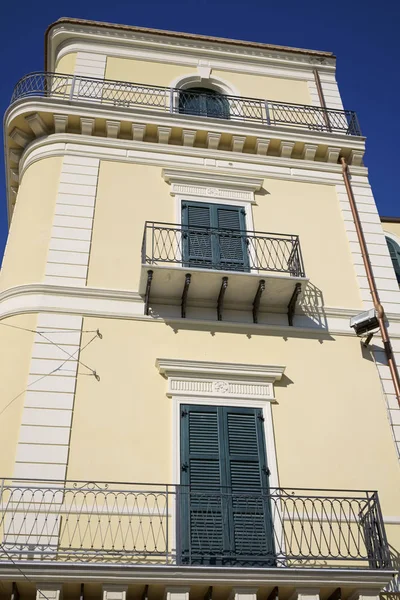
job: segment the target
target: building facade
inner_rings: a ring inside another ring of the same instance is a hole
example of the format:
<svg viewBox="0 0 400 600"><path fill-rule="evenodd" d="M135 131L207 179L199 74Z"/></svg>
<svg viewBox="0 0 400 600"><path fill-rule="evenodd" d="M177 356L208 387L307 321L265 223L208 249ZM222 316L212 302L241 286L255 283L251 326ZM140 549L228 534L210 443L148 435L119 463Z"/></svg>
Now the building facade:
<svg viewBox="0 0 400 600"><path fill-rule="evenodd" d="M344 109L335 77L335 57L329 53L61 18L46 31L45 71L26 75L17 83L5 119L6 163L10 229L1 275L1 433L0 598L81 598L173 600L277 600L346 600L395 593L400 547L400 415L397 365L400 361L399 223L394 219L380 219L363 161L365 144L355 112ZM367 343L350 329L349 318L374 307L381 327Z"/></svg>

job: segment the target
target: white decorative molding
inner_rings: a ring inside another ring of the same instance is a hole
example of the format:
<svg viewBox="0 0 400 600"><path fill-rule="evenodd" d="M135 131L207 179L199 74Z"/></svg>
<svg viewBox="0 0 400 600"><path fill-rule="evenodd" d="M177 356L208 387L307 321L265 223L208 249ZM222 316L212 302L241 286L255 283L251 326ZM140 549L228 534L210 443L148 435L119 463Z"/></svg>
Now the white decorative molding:
<svg viewBox="0 0 400 600"><path fill-rule="evenodd" d="M219 175L201 172L180 171L169 169L163 169L162 174L165 181L171 184L171 194L175 194L235 200L249 202L255 202L254 196L254 192L261 189L263 183L263 179Z"/></svg>
<svg viewBox="0 0 400 600"><path fill-rule="evenodd" d="M267 154L270 142L270 139L262 138L257 138L256 141L256 154L266 156Z"/></svg>
<svg viewBox="0 0 400 600"><path fill-rule="evenodd" d="M314 144L305 144L302 156L304 160L307 160L314 161L315 157L318 147L318 145Z"/></svg>
<svg viewBox="0 0 400 600"><path fill-rule="evenodd" d="M168 378L168 385L167 396L221 397L234 399L274 400L273 383L281 379L286 367L271 365L238 364L170 359L159 358L155 363L160 373Z"/></svg>
<svg viewBox="0 0 400 600"><path fill-rule="evenodd" d="M29 144L29 143L32 139L33 138L17 127L14 127L10 133L10 137L14 140L13 141L23 148Z"/></svg>
<svg viewBox="0 0 400 600"><path fill-rule="evenodd" d="M100 161L95 158L77 158L66 155L63 161L53 221L52 231L45 272L45 282L63 285L86 285L94 213L94 209ZM85 248L81 249L83 241Z"/></svg>
<svg viewBox="0 0 400 600"><path fill-rule="evenodd" d="M128 589L128 585L103 584L103 600L126 600L127 593Z"/></svg>
<svg viewBox="0 0 400 600"><path fill-rule="evenodd" d="M41 117L39 113L34 113L25 117L25 119L32 131L36 137L41 137L47 134L48 130L46 125Z"/></svg>
<svg viewBox="0 0 400 600"><path fill-rule="evenodd" d="M197 71L200 77L200 79L201 81L210 79L211 71L212 71L211 67L203 65L199 65L197 68Z"/></svg>
<svg viewBox="0 0 400 600"><path fill-rule="evenodd" d="M160 372L168 377L177 374L187 374L196 375L205 374L209 375L234 377L238 376L246 378L259 378L273 382L281 379L286 367L273 365L262 365L235 363L229 363L202 361L196 361L176 359L158 358L156 361L156 365Z"/></svg>
<svg viewBox="0 0 400 600"><path fill-rule="evenodd" d="M68 115L64 114L54 114L54 124L55 132L56 134L61 133L65 133L67 128L68 122Z"/></svg>
<svg viewBox="0 0 400 600"><path fill-rule="evenodd" d="M37 333L34 339L27 389L25 396L13 476L17 478L31 478L61 480L65 479L67 466L73 407L76 383L83 316L40 313L37 322ZM60 344L60 339L63 347L55 352L55 343Z"/></svg>
<svg viewBox="0 0 400 600"><path fill-rule="evenodd" d="M86 76L100 78L104 78L107 58L107 52L101 54L97 52L92 52L78 51L76 59L74 75L79 76Z"/></svg>
<svg viewBox="0 0 400 600"><path fill-rule="evenodd" d="M117 121L106 120L106 129L107 137L110 138L118 138L120 131L120 123L121 122Z"/></svg>

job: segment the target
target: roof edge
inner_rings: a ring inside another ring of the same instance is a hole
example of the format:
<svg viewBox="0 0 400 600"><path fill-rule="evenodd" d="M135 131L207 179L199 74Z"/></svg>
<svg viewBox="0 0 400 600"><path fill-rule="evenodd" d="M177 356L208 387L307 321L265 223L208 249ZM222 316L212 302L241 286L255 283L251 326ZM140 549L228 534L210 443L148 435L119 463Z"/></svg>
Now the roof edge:
<svg viewBox="0 0 400 600"><path fill-rule="evenodd" d="M54 27L60 24L67 24L85 26L90 26L127 31L177 38L181 38L193 40L201 40L211 42L216 42L222 44L231 45L268 50L281 51L324 58L330 58L335 59L336 57L332 52L326 51L313 50L255 42L196 34L181 32L126 25L117 24L99 21L65 17L62 17L49 25L46 30L45 35L45 68L47 64L48 46L48 40L49 34Z"/></svg>
<svg viewBox="0 0 400 600"><path fill-rule="evenodd" d="M396 223L400 223L400 218L399 216L395 217L385 216L380 216L380 219L382 223L389 223L391 222Z"/></svg>

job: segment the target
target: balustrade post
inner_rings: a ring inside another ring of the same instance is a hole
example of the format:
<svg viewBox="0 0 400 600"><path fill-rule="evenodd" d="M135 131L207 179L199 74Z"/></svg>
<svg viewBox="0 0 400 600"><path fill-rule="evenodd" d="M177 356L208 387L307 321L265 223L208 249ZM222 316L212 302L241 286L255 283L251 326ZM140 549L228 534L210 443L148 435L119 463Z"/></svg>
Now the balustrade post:
<svg viewBox="0 0 400 600"><path fill-rule="evenodd" d="M271 123L270 114L268 102L269 101L265 101L265 107L266 117L266 121L267 125L270 125Z"/></svg>
<svg viewBox="0 0 400 600"><path fill-rule="evenodd" d="M72 100L74 95L75 87L76 78L75 74L72 78L70 94L70 100Z"/></svg>
<svg viewBox="0 0 400 600"><path fill-rule="evenodd" d="M169 112L172 113L174 112L174 105L173 107L174 101L174 89L172 88L170 88L169 93Z"/></svg>

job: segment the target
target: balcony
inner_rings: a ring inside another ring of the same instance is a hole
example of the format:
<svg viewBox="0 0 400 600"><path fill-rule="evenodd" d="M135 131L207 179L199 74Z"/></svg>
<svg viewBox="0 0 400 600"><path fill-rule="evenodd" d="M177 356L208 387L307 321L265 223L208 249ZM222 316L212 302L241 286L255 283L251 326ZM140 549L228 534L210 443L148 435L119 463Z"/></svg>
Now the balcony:
<svg viewBox="0 0 400 600"><path fill-rule="evenodd" d="M277 102L263 99L240 97L226 95L217 97L210 105L208 94L180 89L80 76L76 76L45 72L36 72L24 76L15 86L11 100L11 104L23 98L36 97L43 97L71 102L82 102L117 107L125 110L146 111L153 111L157 113L179 114L210 119L217 119L271 127L279 127L352 136L362 136L356 113L348 110L325 109L321 107Z"/></svg>
<svg viewBox="0 0 400 600"><path fill-rule="evenodd" d="M185 318L187 306L216 306L218 320L222 320L224 307L246 310L252 310L254 323L258 322L259 311L267 310L287 311L289 323L292 326L297 298L301 292L301 287L306 280L298 235L268 233L178 225L164 223L146 222L144 232L142 248L142 267L139 291L145 299L145 313L149 314L150 301L158 303L181 304L181 316Z"/></svg>
<svg viewBox="0 0 400 600"><path fill-rule="evenodd" d="M8 563L20 566L26 562L61 564L65 563L123 565L179 565L184 568L193 566L288 569L354 569L389 571L392 567L377 493L356 491L298 490L276 488L245 492L227 488L201 490L182 486L108 483L17 481L2 480L0 484L1 496L0 531L0 566Z"/></svg>

